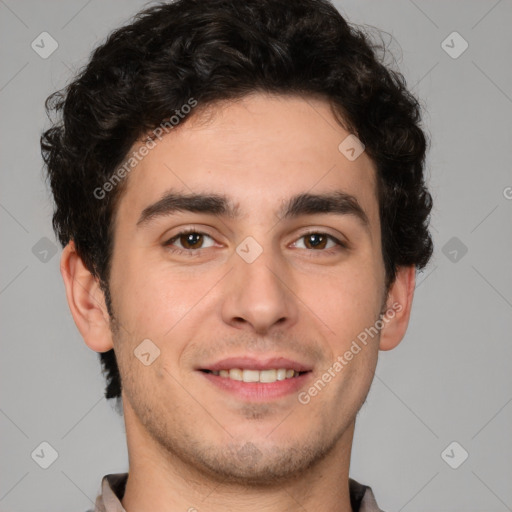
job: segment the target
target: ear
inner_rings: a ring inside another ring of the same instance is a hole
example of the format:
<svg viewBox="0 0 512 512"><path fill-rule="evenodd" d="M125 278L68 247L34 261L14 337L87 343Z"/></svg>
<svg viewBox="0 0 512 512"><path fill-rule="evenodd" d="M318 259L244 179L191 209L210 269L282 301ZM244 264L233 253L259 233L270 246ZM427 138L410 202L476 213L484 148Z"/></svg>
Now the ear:
<svg viewBox="0 0 512 512"><path fill-rule="evenodd" d="M109 316L106 306L104 295L97 278L92 275L76 252L74 242L70 241L64 249L61 259L60 269L65 285L67 301L76 325L88 347L97 352L105 352L113 348L113 343L110 329Z"/></svg>
<svg viewBox="0 0 512 512"><path fill-rule="evenodd" d="M397 346L403 338L407 329L409 321L415 287L415 266L398 267L395 281L391 286L387 296L386 307L383 317L383 326L381 330L379 349L383 351L391 350Z"/></svg>

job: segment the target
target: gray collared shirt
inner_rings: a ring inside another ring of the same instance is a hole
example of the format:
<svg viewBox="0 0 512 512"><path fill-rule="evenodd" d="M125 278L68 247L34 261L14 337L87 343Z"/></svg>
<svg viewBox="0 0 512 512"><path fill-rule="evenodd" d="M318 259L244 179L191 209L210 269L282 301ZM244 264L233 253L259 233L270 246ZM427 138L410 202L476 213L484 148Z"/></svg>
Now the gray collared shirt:
<svg viewBox="0 0 512 512"><path fill-rule="evenodd" d="M128 473L117 473L105 475L102 480L101 489L101 494L96 498L95 509L86 512L126 512L121 503L125 490ZM351 505L353 512L384 512L378 506L371 488L368 486L361 484L354 480L349 478L349 488Z"/></svg>

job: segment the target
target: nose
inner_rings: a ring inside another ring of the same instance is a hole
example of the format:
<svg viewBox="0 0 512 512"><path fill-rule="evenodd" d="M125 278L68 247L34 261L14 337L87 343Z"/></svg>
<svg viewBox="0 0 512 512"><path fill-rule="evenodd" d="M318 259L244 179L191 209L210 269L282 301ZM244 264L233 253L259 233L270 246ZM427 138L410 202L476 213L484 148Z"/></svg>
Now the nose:
<svg viewBox="0 0 512 512"><path fill-rule="evenodd" d="M236 254L234 254L234 269L228 273L222 310L223 322L235 327L249 330L258 334L266 334L277 328L292 327L298 320L298 309L297 298L293 292L293 284L291 277L282 264L280 264L270 251L264 250L251 264Z"/></svg>

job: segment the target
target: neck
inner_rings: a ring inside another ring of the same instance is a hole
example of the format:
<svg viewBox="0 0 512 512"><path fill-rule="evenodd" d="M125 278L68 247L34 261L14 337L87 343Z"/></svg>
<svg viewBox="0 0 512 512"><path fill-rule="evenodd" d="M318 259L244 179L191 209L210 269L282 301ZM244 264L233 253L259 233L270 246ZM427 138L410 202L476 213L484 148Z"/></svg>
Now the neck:
<svg viewBox="0 0 512 512"><path fill-rule="evenodd" d="M174 512L178 510L192 512L227 512L235 509L239 512L284 512L300 510L326 510L340 512L351 512L348 478L350 461L350 455L355 423L351 424L342 435L333 449L304 473L291 476L286 482L257 486L219 479L199 467L194 467L163 448L147 434L130 407L125 407L124 411L127 428L127 437L130 469L122 504L126 512L152 512L156 510L163 512Z"/></svg>

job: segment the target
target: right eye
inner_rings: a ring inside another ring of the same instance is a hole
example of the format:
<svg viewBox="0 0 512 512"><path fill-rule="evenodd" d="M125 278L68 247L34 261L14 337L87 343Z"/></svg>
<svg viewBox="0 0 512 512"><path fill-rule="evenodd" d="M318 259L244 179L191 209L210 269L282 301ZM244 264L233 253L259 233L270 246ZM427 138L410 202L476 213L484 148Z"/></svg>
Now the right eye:
<svg viewBox="0 0 512 512"><path fill-rule="evenodd" d="M196 252L201 249L207 248L213 246L213 243L207 247L203 246L205 236L213 241L213 238L207 234L193 229L189 229L180 232L164 243L164 247L168 248L172 252L181 254L184 253L191 253ZM177 242L181 245L181 249L173 246Z"/></svg>

